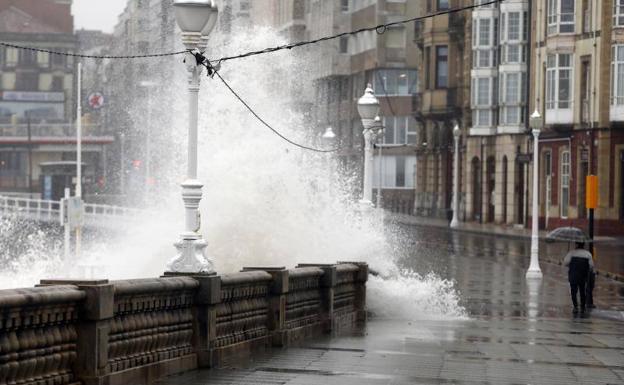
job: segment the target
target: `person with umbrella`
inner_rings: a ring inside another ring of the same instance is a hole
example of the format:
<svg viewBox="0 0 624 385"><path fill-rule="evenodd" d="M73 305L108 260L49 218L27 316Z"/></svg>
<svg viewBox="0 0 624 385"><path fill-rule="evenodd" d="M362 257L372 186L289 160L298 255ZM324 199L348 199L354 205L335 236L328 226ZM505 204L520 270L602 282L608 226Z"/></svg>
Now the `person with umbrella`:
<svg viewBox="0 0 624 385"><path fill-rule="evenodd" d="M563 265L568 268L568 278L573 306L574 306L573 313L578 315L579 309L578 304L577 293L580 294L580 312L585 314L586 308L586 298L587 290L586 286L591 272L593 272L594 267L592 254L585 249L585 244L590 241L585 235L582 230L571 227L557 228L547 235L547 240L554 241L575 242L576 248L568 252L564 259Z"/></svg>

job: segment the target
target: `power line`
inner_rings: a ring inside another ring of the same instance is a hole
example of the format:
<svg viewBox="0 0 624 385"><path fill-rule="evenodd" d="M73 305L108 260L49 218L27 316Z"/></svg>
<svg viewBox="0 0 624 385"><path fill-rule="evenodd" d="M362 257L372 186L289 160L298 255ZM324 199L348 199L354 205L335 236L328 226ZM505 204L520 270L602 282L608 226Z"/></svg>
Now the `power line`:
<svg viewBox="0 0 624 385"><path fill-rule="evenodd" d="M450 9L426 15L378 25L373 27L368 27L311 40L287 44L232 56L228 56L213 60L212 61L220 63L226 61L238 59L285 50L289 50L326 41L334 40L343 37L355 35L364 32L376 31L379 34L384 34L389 27L406 24L439 16L461 12L487 6L501 3L506 0L491 0L491 1L458 8ZM38 52L42 52L54 55L67 56L79 58L102 59L134 59L151 58L182 55L190 51L187 50L161 53L135 55L93 55L77 53L70 53L13 44L12 43L0 42L1 46L24 50L28 50Z"/></svg>
<svg viewBox="0 0 624 385"><path fill-rule="evenodd" d="M441 11L423 16L420 16L389 23L382 24L372 27L361 28L353 31L341 33L320 38L296 43L291 43L283 45L245 53L233 56L219 58L213 61L221 63L221 62L249 57L269 53L301 47L326 41L333 40L343 37L355 35L364 32L376 31L379 34L384 34L389 27L406 24L439 16L456 13L473 9L501 3L506 0L494 0L468 6Z"/></svg>
<svg viewBox="0 0 624 385"><path fill-rule="evenodd" d="M239 100L254 117L266 127L279 137L290 144L303 149L315 152L322 153L332 153L341 150L341 148L336 148L327 150L319 149L303 145L293 141L282 134L274 128L259 115L228 83L219 73L209 62L210 61L206 60L202 63L207 68L210 75L216 75L229 91L233 94L235 98Z"/></svg>

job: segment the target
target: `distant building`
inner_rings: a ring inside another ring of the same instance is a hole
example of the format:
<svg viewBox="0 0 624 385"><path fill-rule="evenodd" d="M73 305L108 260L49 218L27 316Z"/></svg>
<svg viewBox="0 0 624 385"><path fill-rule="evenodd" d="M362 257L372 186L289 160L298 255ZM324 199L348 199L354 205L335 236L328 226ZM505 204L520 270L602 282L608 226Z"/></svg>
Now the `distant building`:
<svg viewBox="0 0 624 385"><path fill-rule="evenodd" d="M0 63L2 70L0 81L0 192L41 194L44 198L50 198L52 190L58 188L53 184L54 162L75 162L76 141L74 128L76 99L75 84L75 70L76 62L73 57L2 46L0 50ZM73 30L73 18L71 14L71 1L51 0L0 0L0 41L22 46L41 48L57 52L73 53L77 51L78 41ZM84 133L83 159L88 177L83 181L86 193L98 191L97 181L103 176L104 165L103 148L113 142L112 138L102 134L101 128L86 123ZM48 174L43 175L43 163Z"/></svg>

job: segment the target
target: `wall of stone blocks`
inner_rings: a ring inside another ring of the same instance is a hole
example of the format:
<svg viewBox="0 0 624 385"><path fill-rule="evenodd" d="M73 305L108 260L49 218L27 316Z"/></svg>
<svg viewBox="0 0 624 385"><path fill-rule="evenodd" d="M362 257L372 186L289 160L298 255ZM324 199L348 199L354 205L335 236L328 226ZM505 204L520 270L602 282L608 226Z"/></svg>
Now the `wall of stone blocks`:
<svg viewBox="0 0 624 385"><path fill-rule="evenodd" d="M0 384L57 385L75 384L94 385L149 384L161 377L200 368L220 367L274 347L288 347L322 334L359 330L366 322L366 284L369 268L364 263L339 263L330 265L301 265L294 269L249 267L238 273L222 275L201 275L167 274L160 278L115 281L103 280L83 281L45 280L36 288L0 291Z"/></svg>

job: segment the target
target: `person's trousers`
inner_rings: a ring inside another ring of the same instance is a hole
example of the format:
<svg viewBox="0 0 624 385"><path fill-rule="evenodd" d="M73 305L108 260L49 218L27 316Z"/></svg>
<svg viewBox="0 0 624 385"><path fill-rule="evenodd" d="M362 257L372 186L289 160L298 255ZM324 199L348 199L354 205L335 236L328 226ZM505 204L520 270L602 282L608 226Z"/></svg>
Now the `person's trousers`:
<svg viewBox="0 0 624 385"><path fill-rule="evenodd" d="M587 302L586 302L588 306L593 306L594 303L593 298L593 292L595 285L596 272L590 272L589 275L586 290L586 298Z"/></svg>
<svg viewBox="0 0 624 385"><path fill-rule="evenodd" d="M586 302L586 281L579 281L577 282L570 282L571 294L572 302L575 308L579 307L578 306L577 293L580 294L581 308L585 310Z"/></svg>

